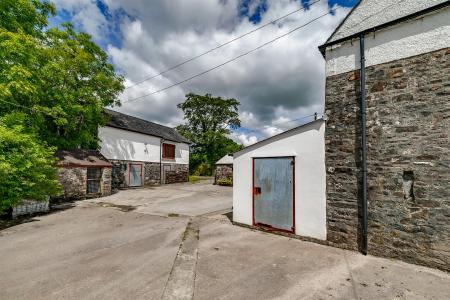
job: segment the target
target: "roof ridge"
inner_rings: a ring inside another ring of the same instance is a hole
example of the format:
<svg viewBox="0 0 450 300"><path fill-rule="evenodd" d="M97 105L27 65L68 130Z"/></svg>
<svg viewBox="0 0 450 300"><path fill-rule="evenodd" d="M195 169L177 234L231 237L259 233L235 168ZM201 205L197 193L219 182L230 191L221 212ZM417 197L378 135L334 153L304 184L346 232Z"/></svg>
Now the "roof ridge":
<svg viewBox="0 0 450 300"><path fill-rule="evenodd" d="M154 124L160 126L175 130L177 130L173 127L171 127L157 123L156 122L147 120L142 118L127 114L115 111L115 110L108 109L104 108L105 111L107 111L119 114L136 119L146 122Z"/></svg>

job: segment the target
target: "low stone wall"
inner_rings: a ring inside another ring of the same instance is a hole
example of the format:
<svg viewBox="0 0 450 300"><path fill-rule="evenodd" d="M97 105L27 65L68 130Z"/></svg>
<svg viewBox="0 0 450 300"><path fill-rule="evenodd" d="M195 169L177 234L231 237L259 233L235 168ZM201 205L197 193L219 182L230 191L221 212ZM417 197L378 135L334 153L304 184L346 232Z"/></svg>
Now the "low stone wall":
<svg viewBox="0 0 450 300"><path fill-rule="evenodd" d="M217 184L218 181L223 180L230 181L232 184L233 176L233 165L231 164L225 164L221 165L216 165L215 174L215 183Z"/></svg>
<svg viewBox="0 0 450 300"><path fill-rule="evenodd" d="M366 68L368 161L368 254L397 258L410 262L439 268L450 271L450 92L450 48L438 51ZM361 170L359 92L359 71L355 71L326 78L326 110L329 117L326 130L327 204L327 239L332 245L358 250L361 236Z"/></svg>
<svg viewBox="0 0 450 300"><path fill-rule="evenodd" d="M188 182L189 178L189 166L186 164L164 163L163 164L163 182L166 184L182 182Z"/></svg>
<svg viewBox="0 0 450 300"><path fill-rule="evenodd" d="M13 206L12 213L12 217L15 218L19 216L45 212L49 211L49 202L47 201L42 201L24 200L21 204L14 207Z"/></svg>

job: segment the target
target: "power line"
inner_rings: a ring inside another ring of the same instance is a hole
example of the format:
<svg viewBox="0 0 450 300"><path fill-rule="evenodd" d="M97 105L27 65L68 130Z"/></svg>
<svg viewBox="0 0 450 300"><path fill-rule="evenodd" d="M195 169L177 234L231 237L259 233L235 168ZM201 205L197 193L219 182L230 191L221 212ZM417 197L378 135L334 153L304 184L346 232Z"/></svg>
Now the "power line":
<svg viewBox="0 0 450 300"><path fill-rule="evenodd" d="M149 96L156 94L189 81L212 71L230 63L238 59L254 52L282 38L293 33L294 32L316 21L321 18L333 13L340 8L333 8L328 12L317 17L313 19L308 22L301 25L265 43L242 54L202 72L180 81L166 87L141 96L123 101L122 103L127 103L135 101L143 98Z"/></svg>
<svg viewBox="0 0 450 300"><path fill-rule="evenodd" d="M298 118L292 119L285 121L273 123L270 125L268 126L276 126L280 125L294 122L298 121L303 120L310 117L316 117L318 118L319 116L323 118L326 114L324 113L315 113L313 114L312 114L304 116ZM244 132L247 133L252 133L261 132L262 130L253 129L249 131Z"/></svg>
<svg viewBox="0 0 450 300"><path fill-rule="evenodd" d="M309 4L308 7L302 7L291 12L278 18L264 24L256 28L241 35L226 42L206 51L193 57L168 68L161 72L152 76L143 79L125 88L125 90L141 84L142 83L160 76L179 67L199 58L204 56L214 51L234 42L240 39L257 31L277 22L280 20L285 18L293 14L306 9L311 6L323 0L317 0Z"/></svg>

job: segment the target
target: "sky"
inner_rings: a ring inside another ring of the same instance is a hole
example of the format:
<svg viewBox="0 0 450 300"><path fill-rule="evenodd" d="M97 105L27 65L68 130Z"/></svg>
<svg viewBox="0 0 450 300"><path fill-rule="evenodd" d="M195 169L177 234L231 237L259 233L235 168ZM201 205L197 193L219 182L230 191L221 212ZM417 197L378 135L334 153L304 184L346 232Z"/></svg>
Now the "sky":
<svg viewBox="0 0 450 300"><path fill-rule="evenodd" d="M325 42L336 27L358 0L318 0L52 0L57 6L57 15L50 20L50 27L68 21L72 22L77 30L87 32L107 53L117 72L124 75L126 88L120 98L124 104L115 110L172 127L183 123L183 113L175 106L185 100L185 95L190 92L238 99L241 104L239 110L242 127L232 132L231 136L235 141L248 145L309 121L313 117L301 118L324 110L325 84L325 62L317 47ZM327 12L336 7L336 11L261 49L204 75L161 92L132 101L127 101L167 87L238 56ZM136 85L141 81L245 33L301 7L304 9L213 52L160 76Z"/></svg>

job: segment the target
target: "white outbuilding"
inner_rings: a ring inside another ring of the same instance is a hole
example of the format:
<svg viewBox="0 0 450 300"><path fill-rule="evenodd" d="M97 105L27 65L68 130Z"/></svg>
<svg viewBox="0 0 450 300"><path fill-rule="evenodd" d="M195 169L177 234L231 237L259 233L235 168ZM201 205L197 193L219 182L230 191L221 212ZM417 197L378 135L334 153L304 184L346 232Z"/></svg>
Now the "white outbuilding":
<svg viewBox="0 0 450 300"><path fill-rule="evenodd" d="M282 133L247 147L233 155L233 221L237 223L292 233L298 235L322 240L326 240L326 183L324 135L325 131L325 120L319 119Z"/></svg>

